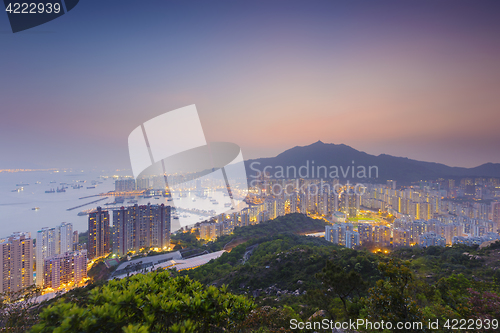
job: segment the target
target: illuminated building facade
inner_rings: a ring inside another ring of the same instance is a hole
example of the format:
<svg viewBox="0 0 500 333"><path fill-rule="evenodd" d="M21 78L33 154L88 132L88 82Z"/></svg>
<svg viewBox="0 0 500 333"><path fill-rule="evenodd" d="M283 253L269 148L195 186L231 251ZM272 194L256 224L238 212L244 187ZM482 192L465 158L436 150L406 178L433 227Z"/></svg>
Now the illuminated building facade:
<svg viewBox="0 0 500 333"><path fill-rule="evenodd" d="M138 251L143 248L158 248L162 249L170 247L170 237L171 215L170 206L160 205L149 205L136 205L129 207L123 207L113 212L114 239L113 246L113 252L122 256L126 254L130 251Z"/></svg>
<svg viewBox="0 0 500 333"><path fill-rule="evenodd" d="M88 223L88 240L87 244L88 258L92 259L96 257L100 257L106 255L110 253L110 229L109 212L106 210L102 210L101 207L97 207L97 210L89 214Z"/></svg>
<svg viewBox="0 0 500 333"><path fill-rule="evenodd" d="M81 250L83 251L69 252L49 257L44 259L43 264L44 271L43 282L44 287L48 288L57 289L61 287L61 285L78 284L82 282L87 276L87 250Z"/></svg>
<svg viewBox="0 0 500 333"><path fill-rule="evenodd" d="M36 282L37 286L43 286L44 268L44 259L55 255L73 251L74 243L73 225L65 222L58 226L53 228L43 228L37 232L36 239Z"/></svg>
<svg viewBox="0 0 500 333"><path fill-rule="evenodd" d="M0 240L0 293L16 292L33 284L33 241L29 232L19 232L13 234L7 238Z"/></svg>

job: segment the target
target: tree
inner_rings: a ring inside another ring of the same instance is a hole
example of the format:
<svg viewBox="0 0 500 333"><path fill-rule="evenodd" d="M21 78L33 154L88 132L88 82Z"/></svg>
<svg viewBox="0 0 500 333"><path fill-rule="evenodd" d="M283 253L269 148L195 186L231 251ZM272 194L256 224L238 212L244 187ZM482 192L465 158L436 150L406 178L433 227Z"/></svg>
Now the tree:
<svg viewBox="0 0 500 333"><path fill-rule="evenodd" d="M500 296L495 293L486 291L486 292L481 293L468 287L467 291L470 295L469 302L473 311L472 318L477 320L478 318L482 323L486 323L486 318L489 321L500 318ZM479 332L487 332L489 329L483 328L476 330Z"/></svg>
<svg viewBox="0 0 500 333"><path fill-rule="evenodd" d="M64 297L54 305L47 308L40 314L40 324L33 327L32 332L217 332L234 327L244 320L246 316L254 307L254 303L243 296L234 295L228 292L225 285L219 289L213 286L207 287L186 277L171 278L168 271L136 276L121 280L113 280L101 287L91 290L86 304L79 305L72 302L65 302Z"/></svg>
<svg viewBox="0 0 500 333"><path fill-rule="evenodd" d="M376 321L380 322L382 320L394 323L399 322L423 322L423 315L414 298L415 287L413 275L409 267L408 261L403 263L393 260L388 263L379 263L379 269L385 277L385 279L377 281L376 285L369 290L369 295L365 302L365 308L367 312L368 319L371 321ZM395 333L398 330L394 329Z"/></svg>
<svg viewBox="0 0 500 333"><path fill-rule="evenodd" d="M349 317L349 312L347 306L347 300L356 293L360 293L365 288L365 284L360 274L354 270L347 272L344 268L332 261L328 261L322 271L315 276L322 281L325 294L332 294L335 296L339 297L342 302L345 315Z"/></svg>
<svg viewBox="0 0 500 333"><path fill-rule="evenodd" d="M41 293L40 288L33 285L32 286L19 290L21 291L0 294L0 330L3 332L24 332L32 326L36 321L36 315L32 308L37 304L36 299Z"/></svg>

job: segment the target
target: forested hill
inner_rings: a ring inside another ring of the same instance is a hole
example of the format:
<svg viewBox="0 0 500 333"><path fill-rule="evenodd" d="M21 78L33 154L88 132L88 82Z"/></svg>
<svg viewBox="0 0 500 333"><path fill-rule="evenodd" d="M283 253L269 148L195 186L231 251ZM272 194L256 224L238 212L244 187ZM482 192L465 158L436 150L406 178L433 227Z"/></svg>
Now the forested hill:
<svg viewBox="0 0 500 333"><path fill-rule="evenodd" d="M333 330L310 329L292 330L291 320L302 322L318 322L324 319L340 322L367 318L370 322L417 323L439 322L437 328L412 330L416 332L452 332L453 320L465 320L471 332L498 332L500 312L500 241L483 248L462 246L394 249L388 253L373 253L363 249L349 249L332 244L321 238L297 235L304 232L318 231L324 227L324 222L308 218L299 214L291 214L262 224L236 229L234 235L226 236L210 244L192 243L200 249L223 248L229 241L237 239L242 242L217 259L197 268L179 272L159 269L155 272L134 275L120 280L102 281L84 288L76 288L61 296L37 306L27 305L28 312L18 311L1 321L22 327L22 332L35 323L30 332L44 333L56 331L105 332L239 332L329 332ZM355 327L358 332L377 332L367 327ZM8 306L10 310L23 302L17 301ZM384 332L405 332L412 331L390 329ZM21 295L19 300L28 299Z"/></svg>
<svg viewBox="0 0 500 333"><path fill-rule="evenodd" d="M280 234L305 234L319 232L324 232L327 224L324 220L314 219L299 213L295 213L278 217L275 219L266 221L259 224L242 227L236 227L232 235L228 235L220 237L214 242L207 244L208 248L212 251L215 251L224 249L229 250L235 247L236 245L241 244L247 241L254 241L263 237L267 237Z"/></svg>
<svg viewBox="0 0 500 333"><path fill-rule="evenodd" d="M303 218L294 213L261 225L238 229L235 235L248 240L207 264L192 270L179 272L207 285L223 286L227 285L232 292L253 298L259 305L277 307L290 306L304 320L319 310L325 310L328 317L357 317L370 313L384 318L379 312L384 299L396 291L389 288L390 284L379 288L376 281L388 279L394 282L394 288L400 288L399 283L406 284L411 296L406 291L400 296L410 298L414 304L411 310L416 316L464 318L472 316L472 304L484 296L493 304L487 311L500 313L500 242L483 249L458 245L452 247L406 248L395 249L387 254L370 252L364 249L354 250L338 246L319 238L297 235L290 231L297 227L296 221ZM373 305L366 302L373 299Z"/></svg>

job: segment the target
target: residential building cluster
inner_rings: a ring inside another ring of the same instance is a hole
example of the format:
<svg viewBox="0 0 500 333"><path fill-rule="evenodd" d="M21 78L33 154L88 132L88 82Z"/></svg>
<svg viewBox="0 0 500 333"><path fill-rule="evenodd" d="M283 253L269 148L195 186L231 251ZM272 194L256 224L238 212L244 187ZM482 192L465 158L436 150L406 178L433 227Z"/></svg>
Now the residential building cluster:
<svg viewBox="0 0 500 333"><path fill-rule="evenodd" d="M36 239L31 238L31 234L27 232L18 232L0 241L0 260L1 274L0 293L7 292L16 292L34 284L42 288L48 288L57 289L79 284L85 281L87 276L87 255L86 250L78 250L78 232L73 230L72 223L63 223L53 228L43 228L36 233Z"/></svg>
<svg viewBox="0 0 500 333"><path fill-rule="evenodd" d="M36 285L43 288L48 288L57 289L62 286L71 285L77 285L83 282L87 277L87 250L81 250L77 251L78 245L78 232L73 230L73 225L65 222L57 226L50 228L46 227L37 231L36 240Z"/></svg>
<svg viewBox="0 0 500 333"><path fill-rule="evenodd" d="M122 256L130 252L138 252L142 249L146 248L167 249L170 245L171 207L163 204L159 205L137 205L127 207L122 207L121 209L113 211L113 252Z"/></svg>
<svg viewBox="0 0 500 333"><path fill-rule="evenodd" d="M143 249L167 250L170 246L171 207L163 204L157 205L136 205L133 206L123 207L112 211L113 221L113 227L111 227L110 212L99 207L94 211L89 213L88 222L88 227L89 233L87 245L89 259L93 259L105 256L112 252L122 256L130 252L138 252Z"/></svg>

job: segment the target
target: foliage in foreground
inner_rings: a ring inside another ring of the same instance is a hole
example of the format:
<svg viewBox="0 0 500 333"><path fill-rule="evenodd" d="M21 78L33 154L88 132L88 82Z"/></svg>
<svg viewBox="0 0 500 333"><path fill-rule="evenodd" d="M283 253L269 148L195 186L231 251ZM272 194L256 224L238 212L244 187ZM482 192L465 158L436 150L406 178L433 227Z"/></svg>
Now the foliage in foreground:
<svg viewBox="0 0 500 333"><path fill-rule="evenodd" d="M247 298L229 293L225 286L218 288L212 286L207 287L186 277L171 278L168 272L160 272L143 275L135 275L129 278L120 280L114 280L101 287L91 290L88 299L82 304L67 302L63 298L55 304L44 309L40 315L40 323L34 326L31 332L218 332L226 328L235 327L245 319L247 314L254 308L253 302Z"/></svg>
<svg viewBox="0 0 500 333"><path fill-rule="evenodd" d="M0 330L3 332L17 333L18 332L24 332L35 323L36 323L37 317L35 312L30 310L36 305L35 299L41 294L40 288L33 285L17 292L0 294Z"/></svg>

